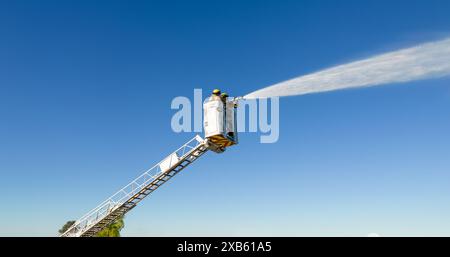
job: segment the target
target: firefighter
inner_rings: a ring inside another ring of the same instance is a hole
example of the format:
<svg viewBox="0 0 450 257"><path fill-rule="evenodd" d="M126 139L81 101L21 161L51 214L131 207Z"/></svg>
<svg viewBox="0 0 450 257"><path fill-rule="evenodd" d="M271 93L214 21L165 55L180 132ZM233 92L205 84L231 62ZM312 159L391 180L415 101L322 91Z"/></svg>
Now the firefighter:
<svg viewBox="0 0 450 257"><path fill-rule="evenodd" d="M224 104L225 105L226 105L228 96L230 96L228 94L224 92L225 93L221 93L220 98L221 96L221 99Z"/></svg>
<svg viewBox="0 0 450 257"><path fill-rule="evenodd" d="M227 137L232 141L234 141L234 136L233 123L234 116L233 112L229 113L227 111L230 105L234 107L234 103L232 102L227 102L229 95L225 92L221 94L221 98L224 105L225 115L226 118L224 119L226 120L225 129ZM232 109L233 108L229 109L232 110Z"/></svg>
<svg viewBox="0 0 450 257"><path fill-rule="evenodd" d="M219 89L215 89L212 91L211 100L221 100L222 102L221 96L220 98L221 92Z"/></svg>

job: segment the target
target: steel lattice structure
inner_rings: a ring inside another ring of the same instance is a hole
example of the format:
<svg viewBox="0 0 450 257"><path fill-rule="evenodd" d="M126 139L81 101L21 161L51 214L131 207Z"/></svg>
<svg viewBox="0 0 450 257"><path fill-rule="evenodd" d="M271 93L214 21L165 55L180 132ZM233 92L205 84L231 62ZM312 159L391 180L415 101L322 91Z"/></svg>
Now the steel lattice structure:
<svg viewBox="0 0 450 257"><path fill-rule="evenodd" d="M133 208L144 198L197 159L210 149L213 149L211 143L197 135L160 162L148 170L93 209L75 222L66 232L61 235L63 237L90 237L94 236L105 227L124 215Z"/></svg>

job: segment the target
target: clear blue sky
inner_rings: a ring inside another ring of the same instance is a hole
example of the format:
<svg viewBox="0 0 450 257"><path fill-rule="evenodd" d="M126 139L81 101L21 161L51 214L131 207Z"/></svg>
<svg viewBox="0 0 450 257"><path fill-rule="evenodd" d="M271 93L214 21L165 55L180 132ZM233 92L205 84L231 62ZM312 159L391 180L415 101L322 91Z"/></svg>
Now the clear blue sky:
<svg viewBox="0 0 450 257"><path fill-rule="evenodd" d="M169 122L174 112L170 107L171 99L180 95L192 97L194 88L223 88L233 95L241 95L282 80L367 56L448 36L450 32L450 3L446 1L377 1L1 1L0 11L0 236L54 236L65 221L79 217L194 135L173 133ZM182 236L186 235L261 236L302 235L323 236L364 236L370 233L385 235L450 235L450 78L280 99L281 119L279 143L260 145L258 134L240 134L241 144L222 155L210 153L161 188L127 215L124 236Z"/></svg>

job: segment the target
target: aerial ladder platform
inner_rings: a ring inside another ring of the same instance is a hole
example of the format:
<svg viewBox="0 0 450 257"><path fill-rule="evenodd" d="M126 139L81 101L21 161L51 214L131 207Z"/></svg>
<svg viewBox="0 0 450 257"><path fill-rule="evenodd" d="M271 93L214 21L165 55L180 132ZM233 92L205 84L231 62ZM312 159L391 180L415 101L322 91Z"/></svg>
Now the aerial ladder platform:
<svg viewBox="0 0 450 257"><path fill-rule="evenodd" d="M204 103L205 123L204 121L205 135L205 139L198 135L193 138L154 166L146 171L92 210L76 221L71 227L61 234L61 237L93 237L106 227L125 215L129 211L135 207L139 202L196 160L209 150L219 153L224 152L227 147L237 144L236 115L236 100L232 101L223 101L213 97Z"/></svg>

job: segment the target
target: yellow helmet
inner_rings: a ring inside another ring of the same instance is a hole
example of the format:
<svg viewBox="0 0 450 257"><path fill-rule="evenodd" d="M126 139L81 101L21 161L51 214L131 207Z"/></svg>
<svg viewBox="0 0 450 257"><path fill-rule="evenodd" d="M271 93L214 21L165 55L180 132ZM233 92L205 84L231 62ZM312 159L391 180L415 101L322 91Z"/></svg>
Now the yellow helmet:
<svg viewBox="0 0 450 257"><path fill-rule="evenodd" d="M212 93L212 94L216 95L220 95L221 91L218 89L214 89Z"/></svg>
<svg viewBox="0 0 450 257"><path fill-rule="evenodd" d="M224 92L224 93L221 94L221 97L225 98L229 96L228 94Z"/></svg>

